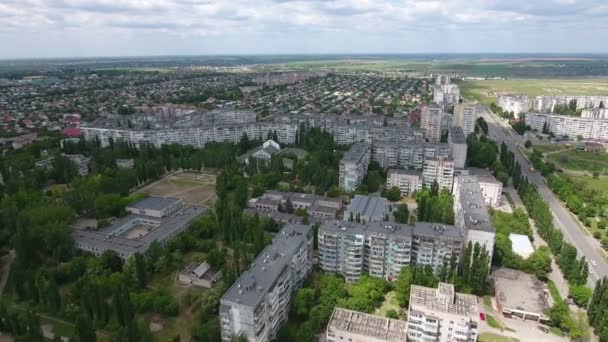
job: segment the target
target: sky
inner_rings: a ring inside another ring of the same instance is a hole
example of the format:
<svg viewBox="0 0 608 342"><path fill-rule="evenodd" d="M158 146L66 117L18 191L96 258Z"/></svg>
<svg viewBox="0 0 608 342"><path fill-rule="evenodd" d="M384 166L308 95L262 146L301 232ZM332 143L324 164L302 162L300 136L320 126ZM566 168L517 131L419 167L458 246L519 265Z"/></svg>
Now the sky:
<svg viewBox="0 0 608 342"><path fill-rule="evenodd" d="M517 53L608 53L608 45L603 42L608 32L608 0L302 0L0 0L0 58L36 58L59 57L235 54L414 53Z"/></svg>

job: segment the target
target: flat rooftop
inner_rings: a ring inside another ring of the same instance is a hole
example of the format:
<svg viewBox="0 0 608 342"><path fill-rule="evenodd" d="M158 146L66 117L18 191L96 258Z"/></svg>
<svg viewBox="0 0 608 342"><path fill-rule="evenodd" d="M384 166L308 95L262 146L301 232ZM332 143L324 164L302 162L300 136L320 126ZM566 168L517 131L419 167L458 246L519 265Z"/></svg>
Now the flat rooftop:
<svg viewBox="0 0 608 342"><path fill-rule="evenodd" d="M369 196L355 195L351 202L348 206L344 215L344 219L347 220L351 212L352 212L355 217L357 213L364 217L369 217L378 220L383 220L386 214L389 213L389 209L390 203L386 198L380 197L373 197Z"/></svg>
<svg viewBox="0 0 608 342"><path fill-rule="evenodd" d="M449 132L449 136L452 143L457 144L466 144L466 138L463 131L461 127L451 127Z"/></svg>
<svg viewBox="0 0 608 342"><path fill-rule="evenodd" d="M523 258L528 258L533 252L534 254L534 249L532 243L527 235L517 234L512 233L508 235L511 242L513 252L519 255Z"/></svg>
<svg viewBox="0 0 608 342"><path fill-rule="evenodd" d="M370 148L370 145L366 143L360 142L361 143L356 143L344 154L342 159L341 162L352 162L356 163L357 162L367 153Z"/></svg>
<svg viewBox="0 0 608 342"><path fill-rule="evenodd" d="M357 234L361 235L368 234L372 234L378 236L394 236L406 238L411 238L414 236L430 237L439 239L445 241L460 241L463 239L461 231L454 226L445 224L422 222L417 222L415 225L401 224L393 222L370 222L365 224L354 222L334 220L326 220L319 228L320 231L348 234Z"/></svg>
<svg viewBox="0 0 608 342"><path fill-rule="evenodd" d="M464 217L464 222L467 229L489 232L496 232L491 222L488 210L480 187L478 178L475 176L457 176L454 182L458 184L458 188L460 199L460 205L462 209Z"/></svg>
<svg viewBox="0 0 608 342"><path fill-rule="evenodd" d="M335 308L327 327L327 331L340 331L367 337L383 340L389 342L396 342L405 341L407 336L407 322L373 315L341 308Z"/></svg>
<svg viewBox="0 0 608 342"><path fill-rule="evenodd" d="M181 199L172 197L167 197L149 196L133 203L127 206L129 208L139 209L162 210L182 200Z"/></svg>
<svg viewBox="0 0 608 342"><path fill-rule="evenodd" d="M312 229L311 225L298 224L292 223L286 225L280 232L276 234L272 243L265 248L255 259L248 270L243 272L221 299L222 302L229 302L251 307L255 307L264 297L268 291L283 272L285 268L289 266L293 257L300 248L308 242L308 235Z"/></svg>
<svg viewBox="0 0 608 342"><path fill-rule="evenodd" d="M507 309L523 311L542 315L545 310L549 309L548 294L548 290L546 285L534 276L518 270L503 268L493 271L492 277L495 282L495 289L497 301L499 301L503 308Z"/></svg>
<svg viewBox="0 0 608 342"><path fill-rule="evenodd" d="M477 296L455 292L453 284L439 283L438 288L433 288L415 285L411 285L410 302L411 311L422 311L427 313L431 312L443 313L476 318L478 311L478 307Z"/></svg>

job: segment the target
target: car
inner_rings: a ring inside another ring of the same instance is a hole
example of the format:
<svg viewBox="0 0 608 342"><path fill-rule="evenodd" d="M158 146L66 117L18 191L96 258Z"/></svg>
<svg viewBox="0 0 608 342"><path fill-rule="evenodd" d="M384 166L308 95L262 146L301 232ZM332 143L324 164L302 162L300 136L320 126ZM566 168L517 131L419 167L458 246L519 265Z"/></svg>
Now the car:
<svg viewBox="0 0 608 342"><path fill-rule="evenodd" d="M591 264L594 266L597 266L597 262L595 260L591 260Z"/></svg>
<svg viewBox="0 0 608 342"><path fill-rule="evenodd" d="M486 319L485 313L481 312L479 314L481 320L483 321L487 320Z"/></svg>
<svg viewBox="0 0 608 342"><path fill-rule="evenodd" d="M592 269L589 269L589 274L594 274L594 273Z"/></svg>
<svg viewBox="0 0 608 342"><path fill-rule="evenodd" d="M549 329L547 327L539 325L537 328L539 328L537 329L547 334L549 333Z"/></svg>

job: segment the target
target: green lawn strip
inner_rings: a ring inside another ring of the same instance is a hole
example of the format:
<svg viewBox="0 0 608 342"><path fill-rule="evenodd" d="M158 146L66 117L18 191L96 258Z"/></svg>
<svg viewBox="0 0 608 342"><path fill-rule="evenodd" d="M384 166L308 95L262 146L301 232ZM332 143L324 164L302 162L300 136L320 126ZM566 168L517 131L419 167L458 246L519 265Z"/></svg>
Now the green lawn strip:
<svg viewBox="0 0 608 342"><path fill-rule="evenodd" d="M489 310L493 310L492 301L490 296L487 295L483 297L483 302L485 307Z"/></svg>

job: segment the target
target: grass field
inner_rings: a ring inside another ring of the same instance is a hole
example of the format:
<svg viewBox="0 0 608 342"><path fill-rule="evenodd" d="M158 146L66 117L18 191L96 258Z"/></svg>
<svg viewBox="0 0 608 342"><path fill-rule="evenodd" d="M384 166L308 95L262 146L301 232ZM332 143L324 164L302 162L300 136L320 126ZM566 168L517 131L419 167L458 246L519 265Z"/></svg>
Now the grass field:
<svg viewBox="0 0 608 342"><path fill-rule="evenodd" d="M492 333L481 333L478 338L478 342L519 342L519 340L518 339L505 336Z"/></svg>
<svg viewBox="0 0 608 342"><path fill-rule="evenodd" d="M488 104L495 101L498 94L517 93L533 96L544 95L608 95L608 78L583 78L579 79L518 79L496 80L467 80L459 82L459 84L462 96L469 99L475 99L482 103Z"/></svg>
<svg viewBox="0 0 608 342"><path fill-rule="evenodd" d="M563 169L577 171L598 172L602 174L608 173L608 154L604 153L595 153L588 151L567 150L559 153L549 153L546 158L555 163L559 167Z"/></svg>
<svg viewBox="0 0 608 342"><path fill-rule="evenodd" d="M211 205L215 199L215 188L216 172L206 172L200 173L187 171L189 172L180 172L169 175L134 192L137 193L146 193L153 196L167 196L181 198L188 203Z"/></svg>
<svg viewBox="0 0 608 342"><path fill-rule="evenodd" d="M608 192L608 178L604 177L599 178L595 178L588 176L576 176L575 179L579 181L581 181L585 183L586 187L604 192Z"/></svg>
<svg viewBox="0 0 608 342"><path fill-rule="evenodd" d="M381 306L377 308L374 314L382 317L386 317L387 312L392 309L399 313L400 319L405 319L403 311L399 306L396 297L395 299L396 291L391 291L386 294L385 299Z"/></svg>

